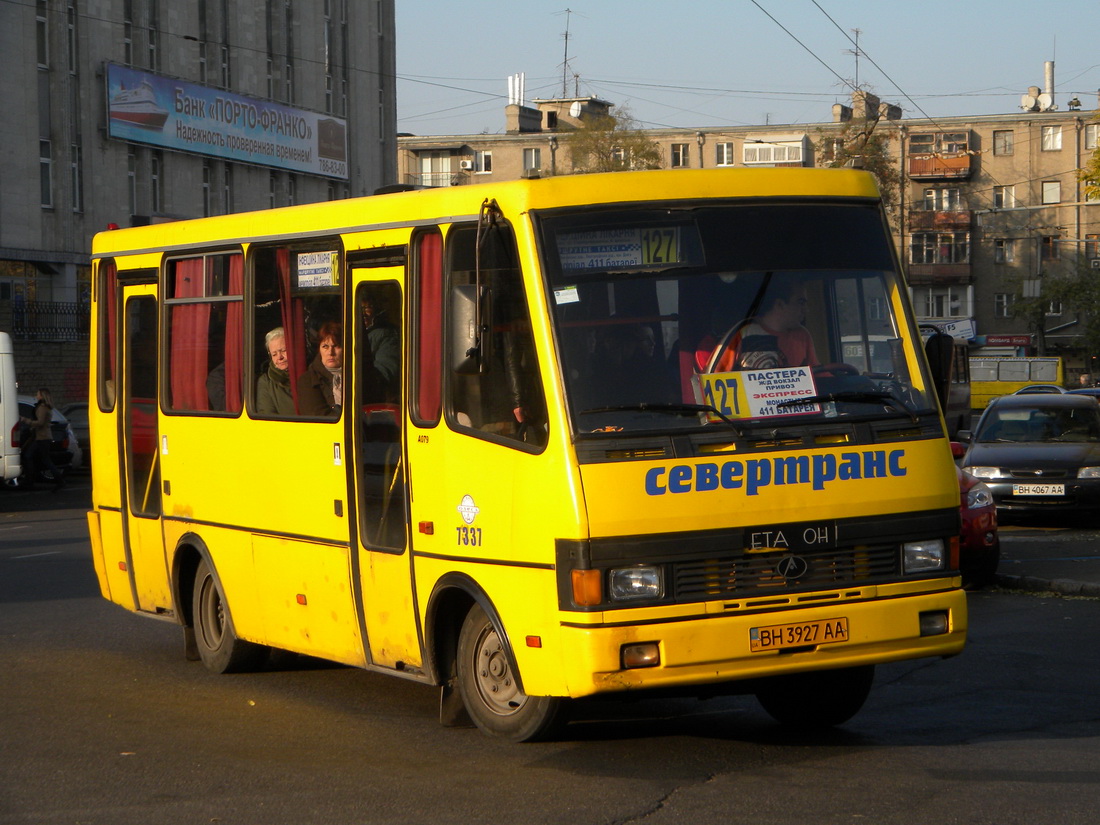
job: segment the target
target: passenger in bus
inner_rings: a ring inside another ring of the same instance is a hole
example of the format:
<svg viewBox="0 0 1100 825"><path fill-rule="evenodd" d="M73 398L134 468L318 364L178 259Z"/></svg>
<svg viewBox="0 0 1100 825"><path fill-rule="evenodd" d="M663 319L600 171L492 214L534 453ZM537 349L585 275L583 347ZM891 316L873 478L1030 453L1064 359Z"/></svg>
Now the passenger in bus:
<svg viewBox="0 0 1100 825"><path fill-rule="evenodd" d="M298 379L297 385L300 413L309 416L339 417L343 400L342 371L343 367L342 324L329 320L320 326L317 355L306 370Z"/></svg>
<svg viewBox="0 0 1100 825"><path fill-rule="evenodd" d="M289 365L284 328L280 326L269 331L265 336L265 344L269 358L257 380L256 393L257 412L264 415L285 416L295 416L295 409L288 370Z"/></svg>
<svg viewBox="0 0 1100 825"><path fill-rule="evenodd" d="M808 301L805 287L795 278L780 274L771 277L760 312L745 321L729 341L715 365L715 373L743 369L764 369L782 367L815 365L819 362L812 337L804 325Z"/></svg>
<svg viewBox="0 0 1100 825"><path fill-rule="evenodd" d="M366 350L363 354L363 402L368 403L392 402L397 401L400 364L400 343L397 329L390 323L386 313L369 290L364 290L360 302L360 309L365 331Z"/></svg>

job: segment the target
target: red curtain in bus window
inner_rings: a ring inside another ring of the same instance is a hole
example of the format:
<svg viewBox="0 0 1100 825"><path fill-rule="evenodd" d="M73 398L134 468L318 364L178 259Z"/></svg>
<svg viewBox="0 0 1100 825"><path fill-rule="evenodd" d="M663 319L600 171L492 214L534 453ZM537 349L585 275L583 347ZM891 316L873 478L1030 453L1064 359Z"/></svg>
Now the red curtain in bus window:
<svg viewBox="0 0 1100 825"><path fill-rule="evenodd" d="M209 403L206 384L208 373L208 335L210 308L208 302L173 306L171 314L170 375L171 407L178 410L209 410ZM204 258L175 261L175 281L173 298L200 298L204 292Z"/></svg>
<svg viewBox="0 0 1100 825"><path fill-rule="evenodd" d="M242 386L243 360L243 303L239 301L230 302L227 308L226 329L224 350L226 410L233 413L239 413L243 407ZM243 274L244 270L243 255L238 253L229 257L229 279L228 290L229 294L238 296L243 295Z"/></svg>
<svg viewBox="0 0 1100 825"><path fill-rule="evenodd" d="M290 281L289 249L281 248L276 250L276 265L279 276L281 313L287 351L291 393L296 409L298 408L298 378L304 371L306 367L304 363L306 346L303 305L293 298Z"/></svg>
<svg viewBox="0 0 1100 825"><path fill-rule="evenodd" d="M421 235L419 242L418 271L418 285L419 309L417 321L417 380L416 399L418 416L425 421L435 422L439 419L441 410L442 341L442 237L437 232Z"/></svg>

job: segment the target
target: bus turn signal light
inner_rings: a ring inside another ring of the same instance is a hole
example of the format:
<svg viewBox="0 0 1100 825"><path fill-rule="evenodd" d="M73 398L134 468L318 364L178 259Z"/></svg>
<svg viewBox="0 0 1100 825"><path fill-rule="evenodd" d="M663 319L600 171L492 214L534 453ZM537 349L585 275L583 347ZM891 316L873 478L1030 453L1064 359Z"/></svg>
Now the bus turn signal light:
<svg viewBox="0 0 1100 825"><path fill-rule="evenodd" d="M577 606L595 606L602 602L602 589L601 572L597 570L585 570L573 569L571 573L573 600Z"/></svg>

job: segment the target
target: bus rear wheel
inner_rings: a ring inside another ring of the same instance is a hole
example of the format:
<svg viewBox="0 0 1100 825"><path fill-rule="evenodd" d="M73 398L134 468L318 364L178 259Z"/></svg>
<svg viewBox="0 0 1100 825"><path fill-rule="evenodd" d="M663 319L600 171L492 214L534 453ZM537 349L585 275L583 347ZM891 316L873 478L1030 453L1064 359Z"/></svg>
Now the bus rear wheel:
<svg viewBox="0 0 1100 825"><path fill-rule="evenodd" d="M459 636L457 652L457 678L459 691L467 711L474 723L485 733L517 742L547 738L556 731L564 716L562 712L565 700L557 697L529 696L522 692L504 642L482 607L475 604L465 618Z"/></svg>
<svg viewBox="0 0 1100 825"><path fill-rule="evenodd" d="M859 711L869 694L874 679L874 665L794 674L767 678L756 693L758 701L769 714L782 725L807 729L821 729L844 723Z"/></svg>
<svg viewBox="0 0 1100 825"><path fill-rule="evenodd" d="M268 651L266 647L240 639L234 632L229 616L227 605L219 583L209 563L204 558L197 568L193 593L193 617L195 642L200 658L207 669L215 673L247 672L258 669L262 664Z"/></svg>

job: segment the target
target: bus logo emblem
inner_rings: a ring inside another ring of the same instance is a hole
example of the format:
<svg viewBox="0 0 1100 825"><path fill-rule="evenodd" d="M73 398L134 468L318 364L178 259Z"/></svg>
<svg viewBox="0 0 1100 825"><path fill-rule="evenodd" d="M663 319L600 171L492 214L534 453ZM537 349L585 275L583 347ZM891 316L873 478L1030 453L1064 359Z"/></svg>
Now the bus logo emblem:
<svg viewBox="0 0 1100 825"><path fill-rule="evenodd" d="M778 561L776 565L776 572L786 580L791 581L797 580L806 575L809 571L809 564L804 558L796 556L786 556Z"/></svg>
<svg viewBox="0 0 1100 825"><path fill-rule="evenodd" d="M468 494L463 496L460 504L456 508L463 520L467 525L472 524L480 510L476 505L472 497Z"/></svg>

